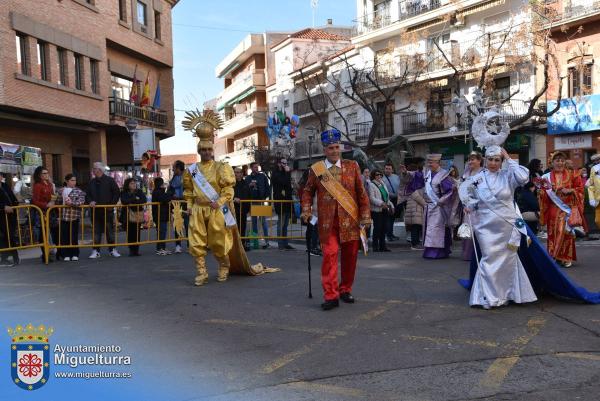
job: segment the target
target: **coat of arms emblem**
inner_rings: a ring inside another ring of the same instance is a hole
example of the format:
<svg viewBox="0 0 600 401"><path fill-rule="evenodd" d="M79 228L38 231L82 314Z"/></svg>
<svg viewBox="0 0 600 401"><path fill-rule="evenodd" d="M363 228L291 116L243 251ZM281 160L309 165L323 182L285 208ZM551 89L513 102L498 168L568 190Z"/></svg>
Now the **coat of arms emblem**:
<svg viewBox="0 0 600 401"><path fill-rule="evenodd" d="M35 327L31 323L24 327L20 325L16 326L15 329L9 328L8 333L11 338L11 374L13 382L18 386L26 390L35 390L46 384L49 378L50 368L50 347L48 339L54 332L53 328L48 328L43 325Z"/></svg>

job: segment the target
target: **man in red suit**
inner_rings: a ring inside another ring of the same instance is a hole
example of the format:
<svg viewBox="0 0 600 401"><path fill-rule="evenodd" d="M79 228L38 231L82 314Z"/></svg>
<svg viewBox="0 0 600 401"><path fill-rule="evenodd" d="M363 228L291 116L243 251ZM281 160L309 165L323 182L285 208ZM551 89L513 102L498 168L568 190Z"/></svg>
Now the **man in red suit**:
<svg viewBox="0 0 600 401"><path fill-rule="evenodd" d="M347 303L354 303L354 298L351 293L356 267L358 251L362 233L371 222L369 198L364 188L358 164L354 161L340 159L341 152L340 145L341 135L336 129L323 132L321 136L326 160L317 162L311 166L308 179L302 195L302 219L310 225L312 200L316 191L317 196L318 222L319 233L323 255L321 274L325 302L321 305L324 310L329 310L339 306L339 299ZM338 287L338 253L341 247L341 282Z"/></svg>

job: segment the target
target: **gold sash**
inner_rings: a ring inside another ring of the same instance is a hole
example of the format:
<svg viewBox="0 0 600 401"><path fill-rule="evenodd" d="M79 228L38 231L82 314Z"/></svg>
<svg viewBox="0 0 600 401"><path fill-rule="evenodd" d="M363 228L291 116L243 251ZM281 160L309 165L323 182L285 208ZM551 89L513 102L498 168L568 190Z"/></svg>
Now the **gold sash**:
<svg viewBox="0 0 600 401"><path fill-rule="evenodd" d="M354 199L343 186L340 182L335 179L329 170L328 170L324 161L320 161L313 164L311 168L327 191L342 207L352 218L359 226L361 240L365 254L366 254L368 249L366 233L364 227L360 226L359 211L358 205Z"/></svg>

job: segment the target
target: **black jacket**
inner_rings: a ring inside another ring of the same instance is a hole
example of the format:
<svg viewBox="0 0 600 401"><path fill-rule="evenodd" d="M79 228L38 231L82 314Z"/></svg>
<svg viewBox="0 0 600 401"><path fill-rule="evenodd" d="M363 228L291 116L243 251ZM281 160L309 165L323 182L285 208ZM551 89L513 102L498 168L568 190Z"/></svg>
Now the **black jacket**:
<svg viewBox="0 0 600 401"><path fill-rule="evenodd" d="M250 189L251 199L260 200L269 199L271 191L269 181L265 174L260 172L256 174L251 174L245 177L245 182L249 185ZM256 187L252 188L250 185L252 181L256 181Z"/></svg>
<svg viewBox="0 0 600 401"><path fill-rule="evenodd" d="M518 204L521 212L539 212L540 210L539 203L535 193L530 191L524 188L520 193Z"/></svg>
<svg viewBox="0 0 600 401"><path fill-rule="evenodd" d="M291 201L292 199L291 173L281 169L277 169L272 174L273 196L273 200L282 200ZM291 213L292 207L291 202L275 202L274 206L276 214L287 213Z"/></svg>
<svg viewBox="0 0 600 401"><path fill-rule="evenodd" d="M113 178L103 174L100 178L95 177L89 182L87 191L86 192L86 200L88 204L93 201L100 205L115 205L119 202L120 192L118 186Z"/></svg>
<svg viewBox="0 0 600 401"><path fill-rule="evenodd" d="M7 183L2 183L0 187L0 233L6 234L7 228L7 220L8 222L8 228L11 233L11 241L17 240L14 236L14 232L16 228L17 222L17 212L16 210L11 213L5 213L4 209L6 205L7 206L17 206L18 202L14 193Z"/></svg>
<svg viewBox="0 0 600 401"><path fill-rule="evenodd" d="M152 203L157 202L161 205L152 205L152 213L153 219L156 223L158 221L165 222L169 221L170 211L170 202L173 198L174 194L170 186L169 189L165 191L165 188L160 188L154 189L152 193Z"/></svg>
<svg viewBox="0 0 600 401"><path fill-rule="evenodd" d="M238 198L241 200L247 200L251 199L251 192L247 182L243 179L235 182L234 191L234 198ZM239 204L235 204L236 214L240 212L240 206L243 213L248 213L250 210L250 202L244 202Z"/></svg>

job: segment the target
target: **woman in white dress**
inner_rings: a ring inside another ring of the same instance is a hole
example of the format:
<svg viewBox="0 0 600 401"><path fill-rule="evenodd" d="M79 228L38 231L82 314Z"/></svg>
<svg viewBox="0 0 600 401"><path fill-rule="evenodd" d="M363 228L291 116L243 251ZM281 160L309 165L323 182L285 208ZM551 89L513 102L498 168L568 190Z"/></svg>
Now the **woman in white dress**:
<svg viewBox="0 0 600 401"><path fill-rule="evenodd" d="M517 253L522 234L527 235L526 227L514 202L514 190L529 181L529 171L510 158L506 151L498 146L489 146L486 151L486 169L466 179L459 188L459 194L465 209L467 222L471 214L471 223L480 248L479 265L473 283L470 296L470 306L479 305L486 309L502 306L512 301L516 303L532 302L538 300ZM503 160L507 163L507 169L501 169Z"/></svg>

